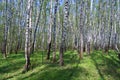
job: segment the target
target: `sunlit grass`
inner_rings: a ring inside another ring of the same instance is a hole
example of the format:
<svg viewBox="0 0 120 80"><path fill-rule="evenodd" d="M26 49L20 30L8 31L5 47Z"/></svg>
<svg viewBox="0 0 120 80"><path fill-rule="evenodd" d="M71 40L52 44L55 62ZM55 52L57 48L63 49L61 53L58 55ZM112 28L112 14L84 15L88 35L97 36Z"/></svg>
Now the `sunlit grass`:
<svg viewBox="0 0 120 80"><path fill-rule="evenodd" d="M67 51L64 55L64 59L65 65L62 67L60 67L58 63L52 63L52 61L48 60L46 60L46 52L42 51L38 52L37 52L31 55L31 67L30 71L26 72L27 73L22 73L23 68L25 61L24 57L24 53L22 52L21 52L17 54L12 54L8 55L7 59L3 59L1 53L0 56L0 80L37 80L119 80L120 78L120 62L118 58L117 57L116 53L113 51L109 51L109 53L108 54L104 53L101 51L95 51L89 55L85 54L84 53L84 58L81 60L79 59L77 51ZM59 52L57 52L57 62L59 57ZM51 55L52 57L52 54Z"/></svg>

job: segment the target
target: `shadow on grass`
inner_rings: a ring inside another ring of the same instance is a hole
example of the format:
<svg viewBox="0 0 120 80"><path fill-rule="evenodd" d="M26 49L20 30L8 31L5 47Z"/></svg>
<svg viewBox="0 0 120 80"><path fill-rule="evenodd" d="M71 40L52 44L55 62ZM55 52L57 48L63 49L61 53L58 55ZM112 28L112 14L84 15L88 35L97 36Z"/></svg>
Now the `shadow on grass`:
<svg viewBox="0 0 120 80"><path fill-rule="evenodd" d="M14 77L16 75L18 75L17 71L23 68L23 66L25 62L25 60L23 58L23 54L11 54L7 55L10 56L6 58L8 59L4 59L0 61L2 64L0 66L0 75L4 76L2 78L4 79L2 80L6 80L6 79ZM5 76L6 75L9 74L11 75ZM1 78L0 77L0 79L1 79Z"/></svg>
<svg viewBox="0 0 120 80"><path fill-rule="evenodd" d="M113 55L113 53L109 52L109 54L108 54L111 58L114 62L115 60L115 63L120 64L120 60L118 58L117 53Z"/></svg>
<svg viewBox="0 0 120 80"><path fill-rule="evenodd" d="M79 77L80 75L84 75L85 77L86 70L84 68L78 67L80 68L74 67L69 67L65 68L61 67L63 68L59 67L53 68L48 65L48 66L43 69L42 70L35 73L32 73L32 74L28 76L23 78L23 80L25 79L26 80L30 79L39 80L75 80L77 79L73 79Z"/></svg>
<svg viewBox="0 0 120 80"><path fill-rule="evenodd" d="M102 80L106 80L105 79L99 67L99 64L94 57L93 55L93 53L91 58L94 62L95 67L96 65L96 69L97 69L100 76Z"/></svg>
<svg viewBox="0 0 120 80"><path fill-rule="evenodd" d="M18 73L16 73L12 75L10 74L10 76L8 77L4 77L3 76L4 80L9 79L15 77L19 77L19 75L22 75L20 76L24 75L23 78L21 77L19 78L22 78L21 80L25 80L23 79L29 80L76 80L77 77L82 76L86 77L87 72L88 73L84 68L80 67L79 68L74 66L71 65L74 64L76 63L74 62L78 62L77 58L77 54L72 54L74 53L72 50L71 52L67 52L64 57L65 61L64 59L66 65L67 65L67 66L62 67L61 66L60 68L58 64L46 63L41 64L41 54L42 56L41 52L33 54L31 57L32 58L31 63L33 68L34 69L29 71L26 73L30 73L29 75ZM5 65L0 66L0 74L3 75L6 73L12 73L13 73L17 71L22 68L23 68L25 61L23 56L25 55L22 53L18 54L14 54L14 55L12 54L9 56ZM45 65L45 67L43 68L39 68L42 66L40 65ZM68 64L72 64L68 66L67 63ZM78 78L78 79L81 80L81 79Z"/></svg>
<svg viewBox="0 0 120 80"><path fill-rule="evenodd" d="M105 55L101 53L94 53L91 55L91 59L93 60L96 67L100 76L101 76L102 80L105 80L104 76L110 77L108 76L110 76L115 80L119 80L120 78L120 72L117 72L117 69L120 69L120 64L118 60L116 60L116 58L110 55Z"/></svg>
<svg viewBox="0 0 120 80"><path fill-rule="evenodd" d="M80 62L80 60L78 58L78 54L76 54L78 53L74 54L74 51L68 51L68 53L67 51L65 55L64 53L64 60L65 64L77 64L75 63L79 64Z"/></svg>
<svg viewBox="0 0 120 80"><path fill-rule="evenodd" d="M114 78L112 79L119 80L120 80L120 72L117 72L118 69L120 69L120 63L116 63L116 61L114 59L110 58L104 57L106 62L107 68L102 71L105 72L106 75L110 75Z"/></svg>
<svg viewBox="0 0 120 80"><path fill-rule="evenodd" d="M4 66L0 67L0 74L4 73L13 72L21 68L23 66L20 66L24 64L24 61L20 61L18 62L12 63L12 62L7 64Z"/></svg>
<svg viewBox="0 0 120 80"><path fill-rule="evenodd" d="M6 58L8 59L4 59L0 61L0 62L4 63L0 65L0 73L5 73L13 71L15 71L20 68L21 68L21 67L25 62L25 61L22 54L10 54L12 55L8 55L10 56Z"/></svg>
<svg viewBox="0 0 120 80"><path fill-rule="evenodd" d="M30 75L23 78L21 79L29 80L27 79L42 80L74 80L78 79L76 80L82 80L78 78L81 78L83 75L85 78L88 73L84 68L80 67L77 66L79 65L73 66L72 65L73 64L77 64L75 63L79 64L79 60L75 57L77 57L77 54L73 54L74 52L72 51L70 51L64 54L64 58L65 66L61 67L60 68L59 64L53 63L44 63L43 65L47 66L45 67L44 68L39 70L36 72L31 73ZM70 65L68 65L69 63ZM37 66L36 68L38 68ZM35 67L34 68L35 70Z"/></svg>

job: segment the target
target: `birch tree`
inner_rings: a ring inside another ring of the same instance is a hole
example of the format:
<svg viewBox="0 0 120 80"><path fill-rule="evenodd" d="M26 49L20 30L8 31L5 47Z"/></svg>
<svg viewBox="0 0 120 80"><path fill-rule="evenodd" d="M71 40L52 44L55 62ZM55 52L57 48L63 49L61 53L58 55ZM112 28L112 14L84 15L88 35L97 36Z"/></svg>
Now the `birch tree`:
<svg viewBox="0 0 120 80"><path fill-rule="evenodd" d="M64 20L62 30L62 34L60 48L60 61L59 62L60 66L63 66L64 64L63 56L65 51L66 45L66 40L67 34L68 24L69 10L69 0L65 0L64 9Z"/></svg>
<svg viewBox="0 0 120 80"><path fill-rule="evenodd" d="M79 47L80 51L79 50L80 54L79 52L80 56L81 60L83 57L83 49L84 45L83 40L83 28L84 24L83 15L83 11L84 1L81 1L80 12L80 23L79 27L80 35L80 44L79 42L80 49Z"/></svg>
<svg viewBox="0 0 120 80"><path fill-rule="evenodd" d="M30 45L31 41L30 43L31 39L30 41L31 37L31 25L32 27L31 20L31 16L32 6L33 0L28 0L27 11L27 22L25 36L26 34L25 45L25 57L26 61L24 69L26 70L24 71L28 71L30 68L31 63L30 62L30 56L31 50L30 52L31 48L31 43Z"/></svg>
<svg viewBox="0 0 120 80"><path fill-rule="evenodd" d="M52 2L53 4L52 0L50 0L50 21L48 34L48 47L47 58L49 61L50 57L51 45L51 39L52 33L51 35L52 31L51 33L52 29L53 22L52 15L52 6L53 8Z"/></svg>
<svg viewBox="0 0 120 80"><path fill-rule="evenodd" d="M8 9L7 10L8 6L7 3L8 5L8 0L5 1L6 5L6 8L4 9L6 9L3 14L3 16L5 16L4 31L4 38L2 51L4 59L5 58L7 57L7 41L8 29L8 15L7 17ZM5 13L6 11L6 15L4 15Z"/></svg>
<svg viewBox="0 0 120 80"><path fill-rule="evenodd" d="M58 4L58 0L55 0L54 15L54 19L53 26L53 62L57 61L56 60L56 19L57 15L56 17L57 13Z"/></svg>
<svg viewBox="0 0 120 80"><path fill-rule="evenodd" d="M34 51L36 38L36 34L38 29L38 25L40 21L42 9L44 1L45 0L43 0L39 3L42 3L40 5L40 9L38 14L36 18L35 27L34 33L33 34L33 38L32 47L31 50L32 48L31 53L35 52Z"/></svg>

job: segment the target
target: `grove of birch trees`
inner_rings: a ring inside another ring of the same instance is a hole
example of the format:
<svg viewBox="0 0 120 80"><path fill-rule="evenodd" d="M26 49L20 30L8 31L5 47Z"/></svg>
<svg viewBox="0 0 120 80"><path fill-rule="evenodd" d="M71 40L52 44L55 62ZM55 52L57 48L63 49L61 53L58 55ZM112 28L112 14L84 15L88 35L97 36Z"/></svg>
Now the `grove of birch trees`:
<svg viewBox="0 0 120 80"><path fill-rule="evenodd" d="M107 53L108 51L112 49L117 51L119 56L120 55L119 51L120 47L120 0L0 0L0 48L3 56L6 60L8 54L16 54L16 56L19 51L24 51L25 59L26 60L24 68L27 72L29 69L31 64L30 59L30 55L40 50L46 51L46 58L47 60L51 59L53 63L57 61L58 61L60 66L64 66L64 55L65 51L70 50L76 50L78 51L78 55L80 59L84 59L83 53L84 54L91 54L92 51L97 50L102 50L102 51ZM56 51L59 51L59 60L56 60Z"/></svg>

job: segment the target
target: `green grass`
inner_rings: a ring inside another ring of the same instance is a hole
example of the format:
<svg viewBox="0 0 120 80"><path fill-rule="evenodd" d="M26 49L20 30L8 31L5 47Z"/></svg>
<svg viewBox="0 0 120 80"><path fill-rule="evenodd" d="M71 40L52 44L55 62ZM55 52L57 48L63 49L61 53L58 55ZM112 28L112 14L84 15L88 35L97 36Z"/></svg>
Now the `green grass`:
<svg viewBox="0 0 120 80"><path fill-rule="evenodd" d="M25 61L24 57L24 53L22 52L21 52L18 54L12 54L8 55L7 59L3 59L1 53L0 56L0 80L120 80L120 61L117 57L116 53L113 51L109 51L108 55L104 53L101 52L103 51L94 51L92 54L88 55L84 54L84 58L81 60L80 60L76 51L67 51L64 55L64 57L65 65L62 67L59 66L58 63L52 63L52 61L47 61L45 58L46 52L42 51L39 52L31 55L31 63L32 65L31 70L25 73L22 73L23 68ZM57 61L59 56L58 55L59 53L57 52Z"/></svg>

